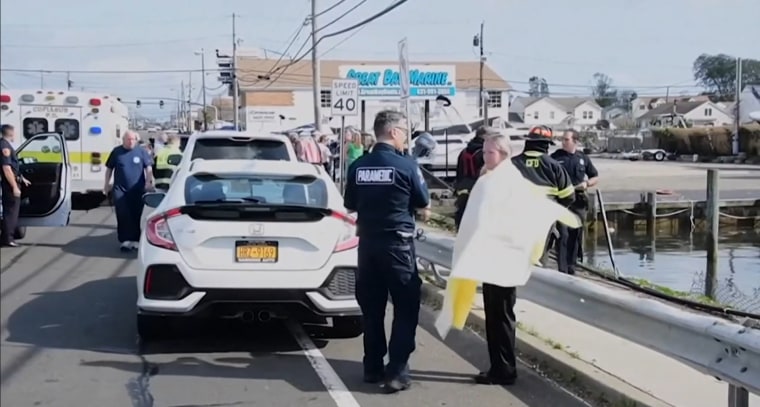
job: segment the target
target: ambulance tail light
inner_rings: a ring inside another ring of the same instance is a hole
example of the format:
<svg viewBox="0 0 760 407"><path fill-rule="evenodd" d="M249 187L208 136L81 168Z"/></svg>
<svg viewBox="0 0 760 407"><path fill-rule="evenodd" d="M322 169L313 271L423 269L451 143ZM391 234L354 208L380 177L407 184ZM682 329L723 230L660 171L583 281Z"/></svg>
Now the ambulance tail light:
<svg viewBox="0 0 760 407"><path fill-rule="evenodd" d="M343 229L337 241L334 251L336 253L356 248L359 242L359 238L356 235L357 230L356 225L356 220L348 214L337 211L333 211L331 216L341 221L343 226Z"/></svg>
<svg viewBox="0 0 760 407"><path fill-rule="evenodd" d="M168 220L174 217L182 215L181 208L174 208L163 213L152 217L147 221L146 228L146 238L149 244L158 247L173 251L177 251L177 247L168 224Z"/></svg>
<svg viewBox="0 0 760 407"><path fill-rule="evenodd" d="M0 96L0 103L2 103L6 104L11 102L11 100L12 100L10 95L3 94L1 95Z"/></svg>
<svg viewBox="0 0 760 407"><path fill-rule="evenodd" d="M94 165L99 165L102 163L101 158L101 154L98 152L93 152L91 155L91 163Z"/></svg>
<svg viewBox="0 0 760 407"><path fill-rule="evenodd" d="M89 104L92 106L100 106L101 104L101 99L97 98L92 98L89 100Z"/></svg>

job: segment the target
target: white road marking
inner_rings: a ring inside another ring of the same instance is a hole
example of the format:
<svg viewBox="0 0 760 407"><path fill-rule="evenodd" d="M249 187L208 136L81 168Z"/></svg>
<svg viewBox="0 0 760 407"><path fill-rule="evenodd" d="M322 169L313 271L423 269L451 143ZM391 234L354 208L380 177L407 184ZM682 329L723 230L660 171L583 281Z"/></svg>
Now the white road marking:
<svg viewBox="0 0 760 407"><path fill-rule="evenodd" d="M361 407L356 400L324 356L304 330L297 322L290 320L288 323L288 327L294 338L302 349L304 355L308 360L316 373L327 390L329 395L335 402L337 407Z"/></svg>

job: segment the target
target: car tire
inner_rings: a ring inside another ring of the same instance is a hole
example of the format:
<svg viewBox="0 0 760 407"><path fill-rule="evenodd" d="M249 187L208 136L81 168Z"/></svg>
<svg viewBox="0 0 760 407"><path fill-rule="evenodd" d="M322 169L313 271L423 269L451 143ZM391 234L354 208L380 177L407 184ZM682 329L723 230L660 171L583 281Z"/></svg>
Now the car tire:
<svg viewBox="0 0 760 407"><path fill-rule="evenodd" d="M664 161L665 157L665 154L662 152L656 152L654 155L654 160L657 161Z"/></svg>
<svg viewBox="0 0 760 407"><path fill-rule="evenodd" d="M148 315L143 315L137 314L137 332L142 342L144 343L168 337L169 333L172 329L167 318L158 316Z"/></svg>
<svg viewBox="0 0 760 407"><path fill-rule="evenodd" d="M26 227L20 226L22 227L17 227L14 232L14 240L20 240L24 238L26 234Z"/></svg>
<svg viewBox="0 0 760 407"><path fill-rule="evenodd" d="M353 317L337 317L333 318L332 332L330 336L334 338L354 338L363 335L363 329L360 317L351 316Z"/></svg>

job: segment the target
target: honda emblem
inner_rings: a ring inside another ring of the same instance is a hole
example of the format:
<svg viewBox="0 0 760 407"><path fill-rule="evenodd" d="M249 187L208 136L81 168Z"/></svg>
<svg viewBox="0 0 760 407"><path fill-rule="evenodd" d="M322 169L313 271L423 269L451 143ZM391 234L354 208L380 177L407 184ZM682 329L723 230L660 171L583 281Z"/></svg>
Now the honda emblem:
<svg viewBox="0 0 760 407"><path fill-rule="evenodd" d="M261 235L264 233L264 229L263 224L257 223L249 225L249 233L252 235Z"/></svg>

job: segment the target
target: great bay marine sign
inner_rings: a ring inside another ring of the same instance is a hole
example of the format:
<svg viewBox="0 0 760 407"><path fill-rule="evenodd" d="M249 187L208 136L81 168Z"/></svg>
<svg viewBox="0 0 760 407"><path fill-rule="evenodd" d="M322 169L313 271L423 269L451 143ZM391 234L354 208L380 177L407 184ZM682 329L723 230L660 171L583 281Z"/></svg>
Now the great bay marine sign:
<svg viewBox="0 0 760 407"><path fill-rule="evenodd" d="M359 86L359 96L365 98L378 98L399 97L401 89L399 67L391 65L349 65L340 67L339 71L342 78L358 80ZM433 98L439 95L452 96L456 95L456 70L454 65L411 65L409 75L409 90L411 98Z"/></svg>

